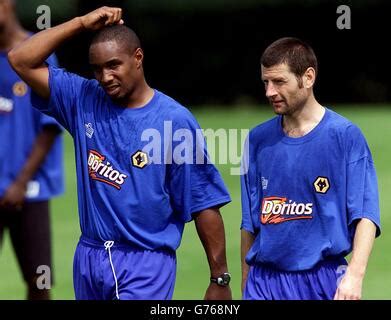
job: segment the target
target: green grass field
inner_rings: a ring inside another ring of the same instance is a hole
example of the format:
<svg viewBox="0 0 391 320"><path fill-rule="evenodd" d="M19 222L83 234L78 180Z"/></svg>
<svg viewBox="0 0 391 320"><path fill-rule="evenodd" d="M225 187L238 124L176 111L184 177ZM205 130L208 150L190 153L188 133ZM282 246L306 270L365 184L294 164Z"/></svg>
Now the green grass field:
<svg viewBox="0 0 391 320"><path fill-rule="evenodd" d="M390 230L391 226L391 204L386 201L391 191L391 106L360 106L360 108L346 107L334 109L360 126L368 141L374 158L379 181L382 229L382 236L376 240L370 260L364 284L363 293L363 299L391 299L391 255L389 251L391 244ZM52 299L74 299L72 281L72 273L73 253L80 233L78 221L76 179L73 149L73 145L69 135L65 137L65 146L66 194L52 202L52 226L55 284L52 290ZM209 282L209 272L205 255L199 240L196 234L194 224L189 222L185 229L181 246L178 252L178 271L174 299L202 299L206 288ZM240 222L241 218L239 177L230 175L230 166L220 164L219 168L228 187L233 201L222 209L226 231L228 261L230 270L233 276L232 287L234 299L240 299ZM196 109L194 113L203 128L251 128L269 118L273 116L269 107L264 106L256 108L244 107L231 108L215 107ZM0 299L24 299L25 294L21 276L16 264L15 258L10 246L9 238L7 233L0 257Z"/></svg>

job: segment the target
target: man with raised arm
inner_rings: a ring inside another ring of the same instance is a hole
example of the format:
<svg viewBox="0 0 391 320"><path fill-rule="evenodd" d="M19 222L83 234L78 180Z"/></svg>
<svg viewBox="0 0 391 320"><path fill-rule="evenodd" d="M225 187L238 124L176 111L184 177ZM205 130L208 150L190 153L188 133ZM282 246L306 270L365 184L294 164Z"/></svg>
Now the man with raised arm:
<svg viewBox="0 0 391 320"><path fill-rule="evenodd" d="M8 57L15 70L33 89L37 95L33 104L42 111L56 118L72 135L75 143L81 235L75 254L74 265L74 286L76 299L172 299L176 273L176 261L175 252L179 245L185 223L194 219L198 233L206 252L210 268L211 281L205 295L205 299L230 299L229 276L226 260L224 227L219 208L230 201L230 197L216 168L207 162L207 150L202 146L201 155L204 160L202 164L196 164L200 150L194 146L198 124L189 111L177 102L147 84L143 71L143 52L137 35L123 24L121 8L102 7L84 16L75 18L59 26L40 32L10 52ZM43 61L63 42L85 30L98 31L90 44L89 58L96 80L88 80L64 70L48 66ZM143 133L152 131L163 136L166 123L171 123L173 132L190 132L192 138L183 140L183 136L159 144L162 162L156 161L157 155L142 150L148 142L143 139ZM183 147L184 143L191 152L185 162L175 151L176 147Z"/></svg>

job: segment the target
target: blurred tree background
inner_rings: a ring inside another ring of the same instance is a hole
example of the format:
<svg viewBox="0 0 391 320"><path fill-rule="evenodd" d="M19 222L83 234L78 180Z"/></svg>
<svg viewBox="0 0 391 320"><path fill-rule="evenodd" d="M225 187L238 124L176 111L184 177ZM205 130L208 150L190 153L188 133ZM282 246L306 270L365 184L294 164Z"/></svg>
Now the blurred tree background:
<svg viewBox="0 0 391 320"><path fill-rule="evenodd" d="M327 104L344 103L378 103L391 101L389 49L385 45L391 5L386 1L367 1L361 0L349 1L215 0L131 0L98 1L78 0L19 0L18 10L24 25L32 31L37 31L35 24L37 17L36 8L43 3L51 8L52 25L56 25L72 17L83 14L103 5L123 7L125 23L136 31L140 37L145 51L145 71L150 84L177 99L185 105L220 104L229 105L256 104L266 102L260 76L259 58L262 52L272 41L284 36L296 36L310 43L318 56L320 69L315 92L321 103ZM92 35L85 33L72 40L57 51L62 66L87 77L93 77L88 65L88 41ZM340 5L348 5L351 10L351 29L339 30L335 24L339 15L336 8Z"/></svg>

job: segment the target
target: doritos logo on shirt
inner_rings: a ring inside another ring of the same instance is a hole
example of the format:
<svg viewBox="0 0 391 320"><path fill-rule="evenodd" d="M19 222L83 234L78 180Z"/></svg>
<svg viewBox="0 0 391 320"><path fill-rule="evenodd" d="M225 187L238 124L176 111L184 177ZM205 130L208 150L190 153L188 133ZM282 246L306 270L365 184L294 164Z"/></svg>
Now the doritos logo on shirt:
<svg viewBox="0 0 391 320"><path fill-rule="evenodd" d="M311 219L313 210L312 211L313 203L297 203L290 200L287 202L287 197L281 197L273 196L264 198L262 202L261 213L261 224L276 224L292 220L305 219Z"/></svg>
<svg viewBox="0 0 391 320"><path fill-rule="evenodd" d="M111 166L110 162L106 160L105 156L100 154L99 152L94 150L89 150L88 162L89 174L91 179L106 183L114 187L120 191L122 185L127 177L127 175L120 172Z"/></svg>

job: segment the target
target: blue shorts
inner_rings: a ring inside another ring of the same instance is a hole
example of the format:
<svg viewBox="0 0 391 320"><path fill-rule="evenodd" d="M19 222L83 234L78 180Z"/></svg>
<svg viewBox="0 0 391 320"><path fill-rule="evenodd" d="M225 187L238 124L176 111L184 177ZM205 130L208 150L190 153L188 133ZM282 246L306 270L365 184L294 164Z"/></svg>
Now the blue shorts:
<svg viewBox="0 0 391 320"><path fill-rule="evenodd" d="M288 272L279 270L263 265L250 266L247 280L243 295L243 300L333 300L338 284L345 272L347 263L345 259L338 259L318 263L315 267L309 270L293 272Z"/></svg>
<svg viewBox="0 0 391 320"><path fill-rule="evenodd" d="M141 250L133 248L128 245L112 243L112 241L100 242L88 239L82 236L77 246L74 258L73 275L75 296L77 300L165 300L172 299L174 289L176 274L176 256L174 251L155 251Z"/></svg>

